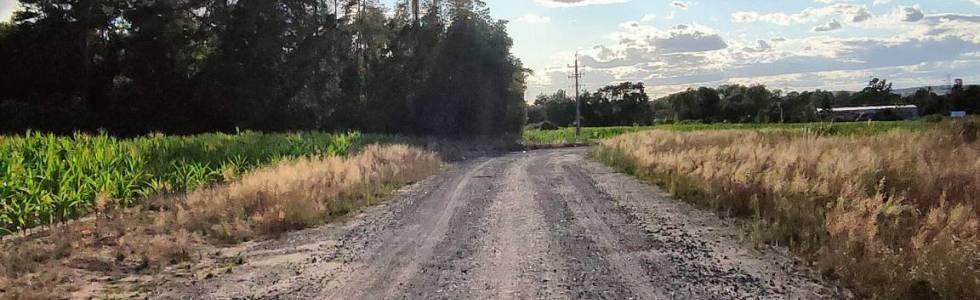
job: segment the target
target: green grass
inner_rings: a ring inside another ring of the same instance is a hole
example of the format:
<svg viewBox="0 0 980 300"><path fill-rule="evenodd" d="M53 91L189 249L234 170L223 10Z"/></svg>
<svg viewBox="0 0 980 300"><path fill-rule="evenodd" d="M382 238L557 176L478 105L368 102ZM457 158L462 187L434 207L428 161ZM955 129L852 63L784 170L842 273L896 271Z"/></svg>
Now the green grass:
<svg viewBox="0 0 980 300"><path fill-rule="evenodd" d="M80 134L64 137L30 132L19 136L0 136L0 235L32 227L71 220L91 212L99 206L114 207L128 207L149 196L157 193L187 191L201 186L232 180L251 169L302 156L327 155L345 155L366 144L389 142L411 142L387 136L354 133L342 134L313 133L269 134L246 132L235 134L207 134L191 136L177 136L153 135L130 139L120 139L104 135L88 135Z"/></svg>
<svg viewBox="0 0 980 300"><path fill-rule="evenodd" d="M669 124L650 126L618 127L583 127L581 136L575 137L575 128L564 128L556 130L528 130L524 132L525 143L540 145L573 143L578 144L589 144L596 143L601 140L624 134L649 130L662 130L686 132L710 130L781 130L795 132L815 131L821 134L832 135L862 135L875 134L896 129L921 130L930 127L931 123L916 121L893 121L885 122L816 123L784 124L775 123L763 124L750 123L746 124L703 124L697 123L675 124Z"/></svg>

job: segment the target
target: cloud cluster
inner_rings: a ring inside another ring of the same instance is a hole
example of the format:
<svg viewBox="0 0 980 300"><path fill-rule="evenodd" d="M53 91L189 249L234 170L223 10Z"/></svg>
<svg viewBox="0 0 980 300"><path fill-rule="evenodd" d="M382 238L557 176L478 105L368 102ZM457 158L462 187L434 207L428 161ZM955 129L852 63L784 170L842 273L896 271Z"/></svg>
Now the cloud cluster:
<svg viewBox="0 0 980 300"><path fill-rule="evenodd" d="M832 19L832 20L825 24L816 26L812 30L815 32L824 32L837 30L843 28L843 25L836 19Z"/></svg>
<svg viewBox="0 0 980 300"><path fill-rule="evenodd" d="M860 87L869 76L886 77L900 85L936 84L936 78L944 78L947 73L974 74L980 65L980 16L961 14L927 14L918 6L896 6L890 13L874 16L863 6L831 0L825 0L830 5L820 8L808 9L795 14L765 14L741 12L732 16L732 23L764 22L781 25L811 24L812 36L774 37L767 39L751 39L742 35L730 36L696 23L681 24L668 28L657 28L648 22L634 21L621 24L619 30L609 35L608 42L597 45L583 53L586 86L593 88L620 81L644 81L654 95L662 95L692 86L734 83L761 83L781 87L788 84L800 89L852 89ZM537 83L531 82L532 92L558 89L564 81L551 78L564 78L567 71L563 65L538 71ZM835 37L834 32L848 26L867 29L875 34L868 37Z"/></svg>
<svg viewBox="0 0 980 300"><path fill-rule="evenodd" d="M730 20L734 23L748 23L763 22L777 25L786 26L797 24L807 24L816 22L825 17L834 17L849 23L860 23L870 20L873 16L865 6L846 3L837 3L832 5L816 8L807 8L797 13L792 14L782 13L762 13L751 11L741 11L733 13Z"/></svg>

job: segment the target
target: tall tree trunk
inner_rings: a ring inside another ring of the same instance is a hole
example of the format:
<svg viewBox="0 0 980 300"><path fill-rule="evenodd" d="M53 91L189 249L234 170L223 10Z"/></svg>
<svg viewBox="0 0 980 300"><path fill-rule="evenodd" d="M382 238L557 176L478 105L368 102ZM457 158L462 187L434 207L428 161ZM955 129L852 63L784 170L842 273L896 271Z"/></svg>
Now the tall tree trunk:
<svg viewBox="0 0 980 300"><path fill-rule="evenodd" d="M96 1L94 0L81 0L78 4L78 8L77 15L79 23L80 37L78 41L79 57L82 70L80 93L99 114L106 108L105 99L97 99L103 97L96 97L95 93L92 89L92 55L91 51L92 37L92 11Z"/></svg>
<svg viewBox="0 0 980 300"><path fill-rule="evenodd" d="M419 25L419 0L411 0L413 18L414 22L414 25L417 26Z"/></svg>
<svg viewBox="0 0 980 300"><path fill-rule="evenodd" d="M91 66L90 50L91 38L91 20L92 10L96 0L81 0L78 5L79 9L78 14L79 22L81 23L80 30L81 37L80 42L81 63L85 74L86 82L89 77Z"/></svg>

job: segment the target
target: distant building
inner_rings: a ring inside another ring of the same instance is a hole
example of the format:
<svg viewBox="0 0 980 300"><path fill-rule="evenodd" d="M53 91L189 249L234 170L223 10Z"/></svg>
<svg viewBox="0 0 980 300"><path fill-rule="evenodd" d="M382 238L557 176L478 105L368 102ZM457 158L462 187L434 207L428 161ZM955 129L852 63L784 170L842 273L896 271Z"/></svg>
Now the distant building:
<svg viewBox="0 0 980 300"><path fill-rule="evenodd" d="M917 119L919 115L918 107L914 105L891 105L887 106L871 106L849 107L841 107L826 109L820 111L825 115L827 119L835 121L854 121L877 120L887 121L888 120L908 120Z"/></svg>

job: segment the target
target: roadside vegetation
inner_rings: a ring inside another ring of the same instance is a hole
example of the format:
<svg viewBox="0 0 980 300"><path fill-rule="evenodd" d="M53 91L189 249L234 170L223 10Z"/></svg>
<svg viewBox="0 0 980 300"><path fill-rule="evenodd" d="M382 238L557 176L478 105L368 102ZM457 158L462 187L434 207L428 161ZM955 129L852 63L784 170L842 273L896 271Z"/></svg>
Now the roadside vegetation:
<svg viewBox="0 0 980 300"><path fill-rule="evenodd" d="M660 185L679 198L719 211L725 215L752 218L751 235L756 242L788 246L811 260L827 278L844 278L860 296L893 299L978 299L980 293L980 201L980 119L945 122L929 128L900 128L870 131L879 134L841 134L849 131L714 130L690 132L655 130L616 137L602 142L592 155L597 159Z"/></svg>
<svg viewBox="0 0 980 300"><path fill-rule="evenodd" d="M383 135L307 133L285 134L264 134L252 132L243 132L236 134L207 134L191 136L168 136L159 134L127 139L98 135L77 134L63 137L32 132L21 136L0 136L0 202L0 236L37 226L65 222L85 215L100 207L129 207L148 197L158 194L184 192L212 184L233 181L243 174L256 168L304 157L337 156L345 155L365 144L382 142L393 143L405 140Z"/></svg>
<svg viewBox="0 0 980 300"><path fill-rule="evenodd" d="M190 269L193 262L203 258L223 260L228 270L241 263L241 258L213 257L207 249L322 224L364 206L376 203L395 188L422 179L438 170L442 164L434 153L403 145L369 145L344 156L329 153L277 160L269 166L243 172L235 182L211 186L201 186L186 193L153 197L132 208L96 203L93 218L58 226L27 236L14 237L3 244L0 254L0 298L17 299L44 299L70 297L100 296L106 293L121 292L126 296L138 296L139 290L129 290L140 285L124 286L122 292L106 289L115 280L129 276L150 275L175 265Z"/></svg>
<svg viewBox="0 0 980 300"><path fill-rule="evenodd" d="M524 143L531 145L594 144L606 139L625 134L653 130L683 132L721 130L752 130L810 132L816 132L821 134L844 135L865 135L876 134L896 129L921 130L931 128L935 124L921 121L878 121L874 122L828 123L723 123L707 124L691 122L664 124L649 126L593 127L582 127L582 134L576 137L574 128L564 128L553 130L527 129L524 133Z"/></svg>

